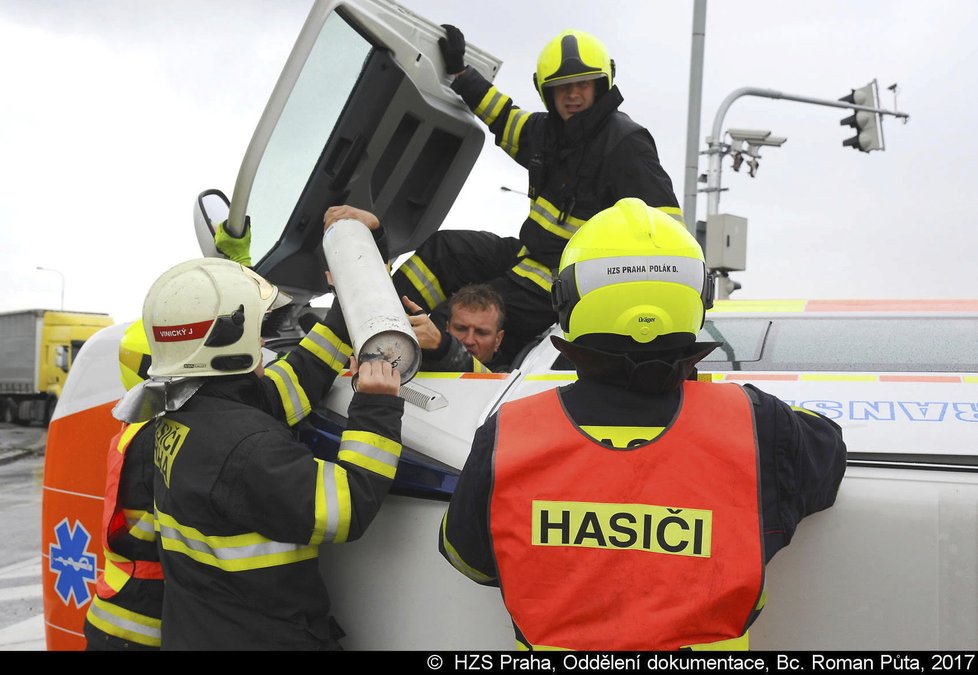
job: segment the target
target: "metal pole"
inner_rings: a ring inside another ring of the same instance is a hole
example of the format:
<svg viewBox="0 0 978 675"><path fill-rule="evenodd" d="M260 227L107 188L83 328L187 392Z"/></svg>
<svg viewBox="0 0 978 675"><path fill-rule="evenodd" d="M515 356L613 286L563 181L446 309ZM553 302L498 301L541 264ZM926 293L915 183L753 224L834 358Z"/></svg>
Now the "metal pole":
<svg viewBox="0 0 978 675"><path fill-rule="evenodd" d="M691 47L686 152L686 162L684 184L683 215L688 230L695 236L696 232L696 217L699 169L699 144L704 56L706 16L706 0L695 0L694 7Z"/></svg>
<svg viewBox="0 0 978 675"><path fill-rule="evenodd" d="M64 308L65 277L62 272L59 271L59 270L37 266L36 269L42 271L48 271L56 273L60 276L61 280L60 308L62 312Z"/></svg>
<svg viewBox="0 0 978 675"><path fill-rule="evenodd" d="M910 115L906 113L834 100L828 100L790 94L768 89L749 87L733 90L722 102L715 116L711 133L707 139L709 158L709 168L706 192L708 193L707 215L717 215L721 186L720 178L722 157L725 153L722 141L722 127L724 118L728 109L736 99L747 95L776 99L782 99L833 107L866 111L908 119Z"/></svg>
<svg viewBox="0 0 978 675"><path fill-rule="evenodd" d="M747 95L778 99L782 99L825 106L867 111L901 118L905 121L910 118L907 113L866 106L835 100L829 100L789 94L774 90L750 87L745 87L733 91L723 100L715 115L711 135L707 138L709 161L707 180L707 186L704 190L707 194L707 218L712 215L717 215L721 189L721 177L722 161L727 149L722 142L722 127L724 118L728 109L736 99ZM727 299L737 286L726 273L721 273L717 279L717 299Z"/></svg>

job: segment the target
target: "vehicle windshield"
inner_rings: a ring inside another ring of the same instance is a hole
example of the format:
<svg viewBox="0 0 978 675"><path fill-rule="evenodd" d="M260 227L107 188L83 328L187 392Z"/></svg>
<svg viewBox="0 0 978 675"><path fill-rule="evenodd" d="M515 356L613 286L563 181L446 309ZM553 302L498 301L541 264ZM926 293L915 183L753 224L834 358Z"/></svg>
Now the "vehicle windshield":
<svg viewBox="0 0 978 675"><path fill-rule="evenodd" d="M254 260L261 260L277 242L356 84L372 46L337 14L333 13L327 18L289 97L263 155L254 180L246 211L251 221L252 233L251 252Z"/></svg>
<svg viewBox="0 0 978 675"><path fill-rule="evenodd" d="M786 318L758 318L707 320L697 339L725 343L702 361L706 368L722 370L730 369L787 371L798 370L819 371L978 372L978 319L967 317L864 317Z"/></svg>
<svg viewBox="0 0 978 675"><path fill-rule="evenodd" d="M704 371L775 371L970 373L978 372L978 318L921 316L903 317L851 317L792 318L788 317L766 318L762 317L707 319L696 340L703 342L718 342L722 344L701 361L699 368ZM574 370L573 366L564 356L558 356L551 368L558 371Z"/></svg>

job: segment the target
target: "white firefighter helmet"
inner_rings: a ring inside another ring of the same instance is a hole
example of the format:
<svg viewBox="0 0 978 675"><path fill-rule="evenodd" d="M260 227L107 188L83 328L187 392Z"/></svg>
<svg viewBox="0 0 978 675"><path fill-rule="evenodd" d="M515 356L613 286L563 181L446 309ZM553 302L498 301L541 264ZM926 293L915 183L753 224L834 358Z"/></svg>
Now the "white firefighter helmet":
<svg viewBox="0 0 978 675"><path fill-rule="evenodd" d="M289 303L291 298L248 268L226 259L202 258L180 263L162 274L151 287L144 302L142 319L150 344L153 362L147 373L152 377L191 377L241 374L253 371L261 361L261 326L265 313Z"/></svg>

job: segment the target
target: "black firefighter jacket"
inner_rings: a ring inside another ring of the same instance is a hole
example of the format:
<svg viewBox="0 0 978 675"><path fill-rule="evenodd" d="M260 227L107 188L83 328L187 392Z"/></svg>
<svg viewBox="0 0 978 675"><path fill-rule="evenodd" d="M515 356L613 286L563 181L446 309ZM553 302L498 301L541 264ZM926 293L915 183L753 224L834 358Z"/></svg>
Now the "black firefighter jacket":
<svg viewBox="0 0 978 675"><path fill-rule="evenodd" d="M179 410L156 420L155 493L161 556L166 582L162 626L163 649L249 650L335 649L328 593L318 569L319 544L357 540L372 521L389 489L400 455L400 422L404 401L395 396L355 394L349 408L349 419L335 463L314 458L309 449L295 440L287 424L305 416L343 367L350 348L320 323L290 355L267 368L265 378L253 374L212 378Z"/></svg>

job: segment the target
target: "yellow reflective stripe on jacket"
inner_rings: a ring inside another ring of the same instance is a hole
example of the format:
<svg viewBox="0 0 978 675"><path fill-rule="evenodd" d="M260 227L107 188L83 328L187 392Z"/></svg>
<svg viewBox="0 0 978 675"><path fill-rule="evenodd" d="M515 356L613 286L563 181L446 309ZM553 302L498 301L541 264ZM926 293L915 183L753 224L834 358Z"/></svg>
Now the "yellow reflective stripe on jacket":
<svg viewBox="0 0 978 675"><path fill-rule="evenodd" d="M300 346L308 350L316 356L335 372L339 375L346 368L353 348L334 334L332 330L322 324L317 324L300 342Z"/></svg>
<svg viewBox="0 0 978 675"><path fill-rule="evenodd" d="M658 206L657 209L669 215L680 223L685 225L681 209L678 207L662 206Z"/></svg>
<svg viewBox="0 0 978 675"><path fill-rule="evenodd" d="M168 514L157 510L157 522L161 545L166 550L181 553L200 563L231 572L260 569L293 563L314 558L318 555L318 544L297 544L273 541L257 533L251 533L227 536L207 536L195 528L182 525Z"/></svg>
<svg viewBox="0 0 978 675"><path fill-rule="evenodd" d="M472 359L473 366L472 367L472 372L481 374L492 373L492 371L473 356Z"/></svg>
<svg viewBox="0 0 978 675"><path fill-rule="evenodd" d="M460 572L475 582L484 584L494 579L468 565L461 557L457 551L447 538L447 510L443 517L441 528L441 537L444 550L448 556L449 562Z"/></svg>
<svg viewBox="0 0 978 675"><path fill-rule="evenodd" d="M121 453L124 453L132 439L136 434L147 422L143 421L129 424L125 427L120 435L116 450Z"/></svg>
<svg viewBox="0 0 978 675"><path fill-rule="evenodd" d="M155 541L155 526L153 513L144 510L124 509L123 511L127 528L127 534L132 537L139 540L149 542Z"/></svg>
<svg viewBox="0 0 978 675"><path fill-rule="evenodd" d="M118 593L132 577L129 572L120 568L116 563L127 565L130 569L132 566L130 560L114 552L107 548L104 548L105 565L103 575L103 580L114 592Z"/></svg>
<svg viewBox="0 0 978 675"><path fill-rule="evenodd" d="M291 426L306 417L312 409L309 399L299 381L298 376L291 365L286 360L279 360L265 368L265 374L275 385L280 397L286 416L287 423Z"/></svg>
<svg viewBox="0 0 978 675"><path fill-rule="evenodd" d="M542 264L535 261L529 258L524 258L511 270L516 274L532 281L549 294L553 283L553 276L551 270Z"/></svg>
<svg viewBox="0 0 978 675"><path fill-rule="evenodd" d="M151 647L159 647L161 643L160 631L161 621L155 618L129 611L102 599L95 595L86 616L89 622L104 633L126 640Z"/></svg>
<svg viewBox="0 0 978 675"><path fill-rule="evenodd" d="M524 126L531 114L514 107L509 114L500 143L500 147L513 157L515 158L519 151L519 141L520 135Z"/></svg>
<svg viewBox="0 0 978 675"><path fill-rule="evenodd" d="M401 449L401 444L378 434L364 431L346 430L341 437L337 459L358 466L389 479L393 480L397 467Z"/></svg>
<svg viewBox="0 0 978 675"><path fill-rule="evenodd" d="M500 139L499 146L511 156L515 158L519 151L519 142L520 134L524 126L531 114L514 107L510 112Z"/></svg>
<svg viewBox="0 0 978 675"><path fill-rule="evenodd" d="M586 221L567 214L564 222L560 221L560 210L544 198L539 197L531 204L529 218L547 231L563 239L569 239Z"/></svg>
<svg viewBox="0 0 978 675"><path fill-rule="evenodd" d="M343 543L347 541L352 513L352 502L347 471L340 465L318 459L315 459L319 469L317 476L315 516L314 529L310 544L317 546L324 541L331 543Z"/></svg>
<svg viewBox="0 0 978 675"><path fill-rule="evenodd" d="M498 142L499 147L513 157L517 155L519 148L519 136L523 127L531 113L522 110L514 105L510 109ZM489 127L496 121L505 105L511 101L510 97L503 94L492 85L474 110L475 115Z"/></svg>
<svg viewBox="0 0 978 675"><path fill-rule="evenodd" d="M490 88L473 111L475 115L487 125L491 125L495 120L503 107L511 98L501 93L495 86L490 86Z"/></svg>
<svg viewBox="0 0 978 675"><path fill-rule="evenodd" d="M432 310L448 298L442 289L438 280L419 256L413 255L399 268L418 291L428 306L427 309Z"/></svg>

